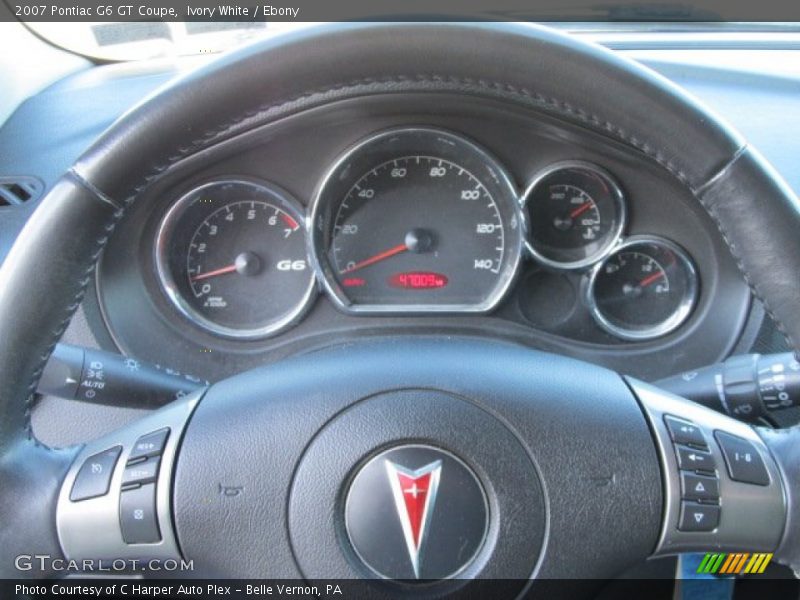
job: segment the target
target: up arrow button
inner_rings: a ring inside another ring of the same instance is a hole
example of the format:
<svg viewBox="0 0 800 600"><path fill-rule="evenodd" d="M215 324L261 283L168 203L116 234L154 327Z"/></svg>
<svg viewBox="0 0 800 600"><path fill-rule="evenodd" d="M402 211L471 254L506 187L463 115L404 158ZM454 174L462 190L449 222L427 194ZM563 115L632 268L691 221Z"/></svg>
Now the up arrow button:
<svg viewBox="0 0 800 600"><path fill-rule="evenodd" d="M719 500L719 484L717 478L691 473L682 472L681 476L682 490L684 499L699 500Z"/></svg>

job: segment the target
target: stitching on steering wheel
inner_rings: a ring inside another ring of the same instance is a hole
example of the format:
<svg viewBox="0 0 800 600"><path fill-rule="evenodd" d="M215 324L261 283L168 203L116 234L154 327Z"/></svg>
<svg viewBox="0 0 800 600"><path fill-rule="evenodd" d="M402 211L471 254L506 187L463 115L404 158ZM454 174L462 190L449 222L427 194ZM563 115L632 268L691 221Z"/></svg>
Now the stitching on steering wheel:
<svg viewBox="0 0 800 600"><path fill-rule="evenodd" d="M727 230L717 215L716 207L704 199L702 194L690 189L693 195L708 213L716 225L718 230L729 250L743 278L755 296L762 304L766 313L772 320L779 332L783 335L784 339L797 356L800 351L800 347L794 341L791 334L787 331L782 321L777 318L763 295L759 292L756 284L750 277L734 244L730 239ZM718 173L722 173L737 161L744 153L746 146L739 150L729 163L722 168ZM707 188L709 184L704 184L700 189L701 191ZM716 179L716 175L709 180L710 184Z"/></svg>
<svg viewBox="0 0 800 600"><path fill-rule="evenodd" d="M253 119L252 127L265 124L288 113L295 113L329 101L362 95L374 95L405 91L474 93L478 95L510 100L573 119L610 137L614 137L639 151L659 164L684 184L713 220L747 284L791 347L799 348L750 278L715 210L701 199L697 192L703 186L693 187L687 175L658 148L591 112L564 101L506 83L481 79L431 74L418 74L411 76L400 75L382 78L366 78L309 91L289 99L263 104L207 131L150 170L122 203L123 208L115 212L105 227L106 234L97 240L98 245L85 272L78 291L67 309L66 316L52 334L53 340L43 355L28 387L29 395L25 409L25 425L28 437L40 446L50 449L32 436L31 411L38 380L52 351L82 300L98 258L116 225L139 194L168 169L191 154L246 130L235 131ZM80 184L105 202L109 202L106 195L89 182L73 167L69 172ZM743 146L722 169L726 168L744 150Z"/></svg>
<svg viewBox="0 0 800 600"><path fill-rule="evenodd" d="M96 239L96 248L90 257L89 262L79 283L79 287L66 309L66 315L51 334L51 340L47 347L40 357L39 364L33 373L29 384L26 390L27 395L24 407L25 432L29 440L33 441L36 445L49 451L54 451L55 449L39 441L33 434L31 417L37 386L43 371L56 345L65 331L74 314L80 306L90 282L100 256L117 224L124 214L124 209L116 209L104 227L105 235ZM77 175L71 169L67 174L95 195L97 191L89 188L83 178Z"/></svg>
<svg viewBox="0 0 800 600"><path fill-rule="evenodd" d="M228 134L235 133L237 127L257 117L262 117L254 126L268 122L267 118L297 111L306 107L297 104L319 105L329 100L402 91L443 92L469 92L520 101L563 116L568 116L604 134L613 136L640 151L665 168L693 191L689 177L655 146L628 133L623 129L589 111L564 101L506 83L481 79L431 74L418 74L413 76L401 75L382 78L366 78L308 91L291 98L264 104L244 113L213 129L208 130L187 145L179 148L177 153L168 157L164 163L154 166L149 174L144 176L141 184L137 185L125 201L126 205L162 173L180 160L216 141L222 141ZM329 98L333 93L337 96Z"/></svg>

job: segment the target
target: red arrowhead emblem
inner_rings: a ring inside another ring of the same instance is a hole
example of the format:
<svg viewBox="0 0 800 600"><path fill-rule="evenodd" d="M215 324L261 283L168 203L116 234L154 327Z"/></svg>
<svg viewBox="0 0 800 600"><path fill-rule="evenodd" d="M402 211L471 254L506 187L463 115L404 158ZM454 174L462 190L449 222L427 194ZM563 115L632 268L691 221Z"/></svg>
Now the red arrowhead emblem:
<svg viewBox="0 0 800 600"><path fill-rule="evenodd" d="M397 511L401 524L412 567L416 578L420 577L420 557L437 494L441 470L441 459L415 470L411 470L387 460L385 464Z"/></svg>

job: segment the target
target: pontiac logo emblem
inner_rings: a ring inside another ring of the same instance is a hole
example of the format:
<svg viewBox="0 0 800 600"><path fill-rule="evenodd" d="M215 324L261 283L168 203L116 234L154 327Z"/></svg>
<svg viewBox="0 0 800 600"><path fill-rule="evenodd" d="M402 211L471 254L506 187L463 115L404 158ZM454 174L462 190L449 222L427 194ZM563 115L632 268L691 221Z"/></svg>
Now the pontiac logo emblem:
<svg viewBox="0 0 800 600"><path fill-rule="evenodd" d="M359 468L349 485L344 508L345 526L351 549L372 577L406 581L441 580L459 576L465 572L483 547L489 525L489 505L481 482L467 464L446 450L421 444L409 444L394 447L377 454Z"/></svg>
<svg viewBox="0 0 800 600"><path fill-rule="evenodd" d="M437 460L416 470L411 470L385 459L385 466L391 488L395 506L402 528L408 553L415 577L420 579L420 556L427 534L437 495L442 467L442 460Z"/></svg>

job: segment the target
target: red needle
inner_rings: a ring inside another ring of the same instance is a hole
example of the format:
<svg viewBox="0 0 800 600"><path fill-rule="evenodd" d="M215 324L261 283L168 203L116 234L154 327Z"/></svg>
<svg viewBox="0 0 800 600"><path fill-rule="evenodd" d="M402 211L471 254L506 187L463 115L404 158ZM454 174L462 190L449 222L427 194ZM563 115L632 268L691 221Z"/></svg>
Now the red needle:
<svg viewBox="0 0 800 600"><path fill-rule="evenodd" d="M340 274L347 274L358 270L409 250L409 249L405 242L357 263L346 269L340 272Z"/></svg>
<svg viewBox="0 0 800 600"><path fill-rule="evenodd" d="M236 271L237 267L235 263L227 266L211 271L193 276L191 279L192 282L198 281Z"/></svg>
<svg viewBox="0 0 800 600"><path fill-rule="evenodd" d="M284 213L280 213L281 218L290 229L295 230L299 227L298 223L290 216Z"/></svg>
<svg viewBox="0 0 800 600"><path fill-rule="evenodd" d="M571 212L569 216L573 219L579 216L592 207L592 202L586 202L576 208Z"/></svg>
<svg viewBox="0 0 800 600"><path fill-rule="evenodd" d="M645 287L656 281L664 276L663 270L658 272L654 273L643 279L639 283L640 287Z"/></svg>

